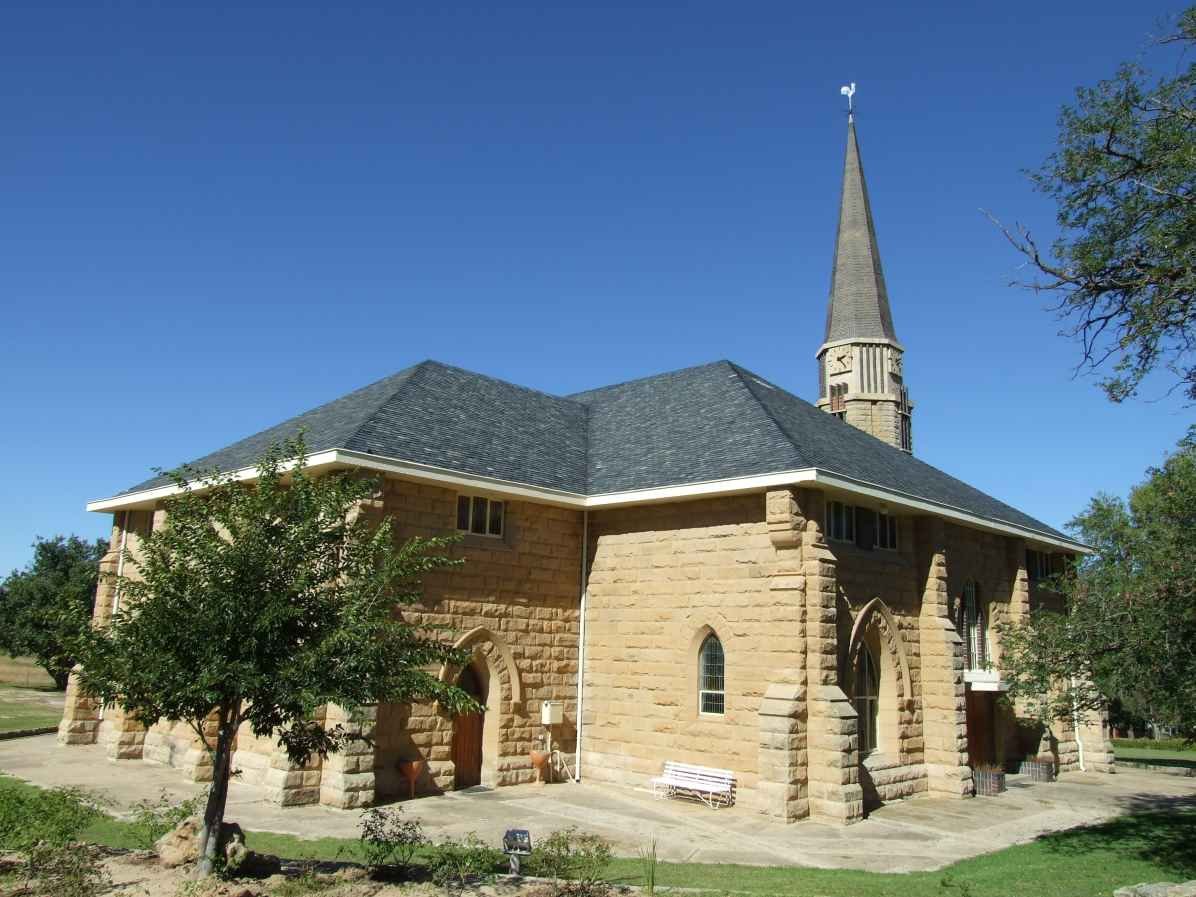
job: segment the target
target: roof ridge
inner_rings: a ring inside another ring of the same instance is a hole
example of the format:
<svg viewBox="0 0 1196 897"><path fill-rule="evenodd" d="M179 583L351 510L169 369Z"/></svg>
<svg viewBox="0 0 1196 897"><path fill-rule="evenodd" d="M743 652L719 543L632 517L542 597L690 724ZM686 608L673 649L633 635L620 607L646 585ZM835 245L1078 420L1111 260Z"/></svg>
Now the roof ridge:
<svg viewBox="0 0 1196 897"><path fill-rule="evenodd" d="M802 456L801 450L793 438L777 419L773 413L755 392L745 378L745 375L770 388L779 390L795 398L800 398L784 389L768 382L755 373L732 362L728 361L729 365L739 379L743 387L756 405L763 413L784 441L790 445L798 456Z"/></svg>
<svg viewBox="0 0 1196 897"><path fill-rule="evenodd" d="M426 359L417 366L436 366L445 370L464 374L494 383L517 389L524 392L541 396L559 401L569 401L575 404L583 404L573 400L570 396L531 387L525 385L444 362L434 359Z"/></svg>
<svg viewBox="0 0 1196 897"><path fill-rule="evenodd" d="M707 362L696 364L681 368L673 369L639 377L632 378L614 383L578 391L561 397L575 401L575 396L587 395L664 377L721 365L730 366L735 364L729 360L725 358Z"/></svg>
<svg viewBox="0 0 1196 897"><path fill-rule="evenodd" d="M430 359L425 359L376 382L380 382L407 374L394 390L388 391L381 401L363 419L352 431L345 440L344 449L353 449L352 445L365 428L373 422L378 413L395 399L430 365L437 363Z"/></svg>

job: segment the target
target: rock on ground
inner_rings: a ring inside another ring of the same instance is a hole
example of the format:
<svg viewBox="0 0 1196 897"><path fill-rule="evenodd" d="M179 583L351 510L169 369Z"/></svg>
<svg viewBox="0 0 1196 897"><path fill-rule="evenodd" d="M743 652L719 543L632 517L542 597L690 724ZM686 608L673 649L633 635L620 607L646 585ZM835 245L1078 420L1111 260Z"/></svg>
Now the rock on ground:
<svg viewBox="0 0 1196 897"><path fill-rule="evenodd" d="M1114 893L1114 897L1196 897L1196 879L1180 884L1170 882L1142 883L1117 889Z"/></svg>

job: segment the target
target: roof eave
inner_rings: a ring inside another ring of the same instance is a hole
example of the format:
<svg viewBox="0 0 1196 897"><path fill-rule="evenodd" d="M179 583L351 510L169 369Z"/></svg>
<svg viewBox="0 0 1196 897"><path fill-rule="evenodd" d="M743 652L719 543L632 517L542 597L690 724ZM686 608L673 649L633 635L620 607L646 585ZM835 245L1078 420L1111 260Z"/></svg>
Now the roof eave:
<svg viewBox="0 0 1196 897"><path fill-rule="evenodd" d="M1092 553L1092 548L1074 540L1012 522L983 517L957 507L815 467L753 475L589 495L528 484L345 449L331 449L308 456L308 469L354 467L388 473L420 482L489 493L498 496L523 499L581 510L612 508L724 495L740 494L806 483L869 498L911 511L928 513L987 531L1024 538L1034 542L1069 551ZM182 491L177 485L172 484L89 502L86 506L87 511L106 512L153 507L156 502ZM249 481L256 475L256 467L246 467L228 474L236 481ZM293 468L296 462L292 460L283 469Z"/></svg>

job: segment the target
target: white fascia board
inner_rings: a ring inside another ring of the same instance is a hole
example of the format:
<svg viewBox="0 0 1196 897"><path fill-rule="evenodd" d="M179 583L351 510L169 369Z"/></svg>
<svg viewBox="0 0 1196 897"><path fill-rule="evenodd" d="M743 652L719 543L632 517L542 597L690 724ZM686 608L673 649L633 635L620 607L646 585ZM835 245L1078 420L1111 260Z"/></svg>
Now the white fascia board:
<svg viewBox="0 0 1196 897"><path fill-rule="evenodd" d="M157 487L88 502L85 507L88 512L105 512L142 507L151 507L156 501L178 494L182 491L178 485L171 483ZM307 459L307 468L312 469L320 469L336 463L336 450L331 450L310 454ZM248 481L257 477L257 465L222 474L235 481ZM283 472L293 469L297 462L293 459L280 464L280 468ZM187 483L193 489L202 482L197 480Z"/></svg>
<svg viewBox="0 0 1196 897"><path fill-rule="evenodd" d="M595 495L588 498L586 507L593 509L652 503L658 503L690 498L747 493L766 488L773 488L814 481L816 470L807 468L774 473L628 491Z"/></svg>
<svg viewBox="0 0 1196 897"><path fill-rule="evenodd" d="M387 473L392 473L412 480L467 489L474 492L489 492L499 496L525 498L539 502L581 509L587 506L587 497L581 494L545 487L530 486L499 478L461 472L424 464L342 449L338 449L335 453L339 462L346 465Z"/></svg>
<svg viewBox="0 0 1196 897"><path fill-rule="evenodd" d="M752 492L767 489L810 483L905 508L959 521L975 528L1031 539L1036 542L1070 551L1090 553L1091 549L1079 543L1015 524L981 518L964 510L816 468L797 469L773 473L586 496L578 493L544 487L531 486L498 478L459 472L435 466L343 449L333 449L309 455L308 467L348 466L392 474L416 481L579 509L601 509ZM86 505L87 511L108 512L121 509L152 506L155 501L179 493L179 487L170 485L91 502ZM233 479L243 481L256 477L256 467L247 467L231 473ZM295 466L293 461L284 465L284 470Z"/></svg>
<svg viewBox="0 0 1196 897"><path fill-rule="evenodd" d="M887 488L823 470L816 470L814 479L817 483L857 495L861 495L908 509L920 511L959 521L973 527L1003 534L1017 536L1070 551L1092 554L1092 549L1078 542L1017 524L980 517L956 507L895 491Z"/></svg>

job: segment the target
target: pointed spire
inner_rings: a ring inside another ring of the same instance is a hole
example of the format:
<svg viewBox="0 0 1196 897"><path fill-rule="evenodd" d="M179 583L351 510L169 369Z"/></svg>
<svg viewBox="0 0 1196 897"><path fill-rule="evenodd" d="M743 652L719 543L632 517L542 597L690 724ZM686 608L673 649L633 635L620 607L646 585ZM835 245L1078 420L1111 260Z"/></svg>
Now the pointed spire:
<svg viewBox="0 0 1196 897"><path fill-rule="evenodd" d="M849 113L847 145L825 338L826 343L855 339L880 339L897 340L888 299L858 144L853 115Z"/></svg>

